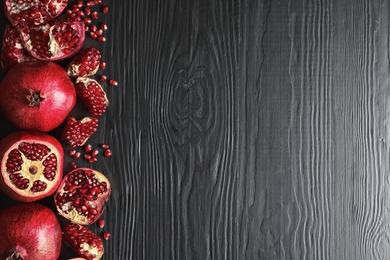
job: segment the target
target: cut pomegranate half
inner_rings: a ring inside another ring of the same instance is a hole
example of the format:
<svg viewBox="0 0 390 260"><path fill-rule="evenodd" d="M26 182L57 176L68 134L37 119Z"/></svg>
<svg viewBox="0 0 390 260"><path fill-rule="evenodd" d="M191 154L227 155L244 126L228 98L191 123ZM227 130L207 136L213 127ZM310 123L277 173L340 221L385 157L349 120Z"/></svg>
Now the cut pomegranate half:
<svg viewBox="0 0 390 260"><path fill-rule="evenodd" d="M67 6L68 0L5 0L5 13L9 21L15 26L19 28L31 27L40 25L49 22L62 13L66 6Z"/></svg>
<svg viewBox="0 0 390 260"><path fill-rule="evenodd" d="M60 215L75 223L83 225L89 225L95 223L101 216L104 210L105 203L109 198L111 187L109 180L100 172L89 168L78 168L73 170L65 176L54 197L55 204Z"/></svg>
<svg viewBox="0 0 390 260"><path fill-rule="evenodd" d="M63 172L63 157L64 153L61 145L57 139L47 134L36 132L19 131L9 135L0 141L1 174L0 183L0 189L11 198L18 201L29 202L35 201L51 195L55 192L61 181Z"/></svg>
<svg viewBox="0 0 390 260"><path fill-rule="evenodd" d="M52 61L66 59L76 54L81 48L85 39L85 27L83 23L77 21L69 22L58 20L52 20L50 23L35 27L29 28L29 30L21 31L21 39L25 50L27 50L31 56L37 59Z"/></svg>
<svg viewBox="0 0 390 260"><path fill-rule="evenodd" d="M75 251L81 256L89 260L96 260L100 259L104 253L104 248L101 237L99 237L93 232L87 228L77 224L73 223L67 223L62 229L62 236L64 241Z"/></svg>
<svg viewBox="0 0 390 260"><path fill-rule="evenodd" d="M80 120L76 120L74 117L70 117L67 122L63 130L62 135L62 139L66 141L71 148L75 148L84 144L85 144L88 139L92 134L96 132L98 125L98 118L92 118L86 117Z"/></svg>
<svg viewBox="0 0 390 260"><path fill-rule="evenodd" d="M35 61L36 59L29 55L24 49L21 42L20 38L20 34L18 30L9 24L6 24L2 42L2 52L0 55L0 62L4 71L8 71L11 67L18 63L21 63L29 61Z"/></svg>
<svg viewBox="0 0 390 260"><path fill-rule="evenodd" d="M95 80L85 77L79 77L76 81L75 86L77 95L81 100L88 110L93 116L101 116L105 112L109 102L105 92L100 84Z"/></svg>

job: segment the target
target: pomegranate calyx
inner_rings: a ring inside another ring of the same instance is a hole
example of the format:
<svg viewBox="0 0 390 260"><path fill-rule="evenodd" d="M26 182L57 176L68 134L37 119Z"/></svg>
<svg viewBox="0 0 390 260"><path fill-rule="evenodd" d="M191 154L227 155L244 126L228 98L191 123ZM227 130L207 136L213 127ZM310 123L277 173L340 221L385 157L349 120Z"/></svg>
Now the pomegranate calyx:
<svg viewBox="0 0 390 260"><path fill-rule="evenodd" d="M35 91L31 89L29 90L30 94L28 95L26 95L26 97L29 102L29 106L34 106L38 107L38 109L40 108L40 104L44 99L45 101L46 96L45 95L41 90Z"/></svg>

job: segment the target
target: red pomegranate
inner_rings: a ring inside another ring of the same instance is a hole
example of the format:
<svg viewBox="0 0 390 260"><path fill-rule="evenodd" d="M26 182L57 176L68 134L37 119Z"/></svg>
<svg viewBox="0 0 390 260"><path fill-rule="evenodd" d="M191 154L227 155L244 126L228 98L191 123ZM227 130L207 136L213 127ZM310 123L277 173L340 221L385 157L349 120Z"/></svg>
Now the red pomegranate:
<svg viewBox="0 0 390 260"><path fill-rule="evenodd" d="M107 178L101 173L95 170L88 168L76 168L66 175L60 185L54 197L55 204L60 215L75 223L83 225L89 225L96 222L100 217L104 210L105 203L108 199L111 191L111 185Z"/></svg>
<svg viewBox="0 0 390 260"><path fill-rule="evenodd" d="M0 177L0 189L11 198L18 201L27 202L35 201L51 195L55 192L62 180L64 154L62 146L56 138L45 133L23 131L19 131L10 134L0 141L1 176Z"/></svg>
<svg viewBox="0 0 390 260"><path fill-rule="evenodd" d="M61 226L54 212L45 206L33 203L21 204L4 209L0 211L0 220L2 233L0 237L0 259L13 260L13 259L24 260L33 260L42 259L53 260L58 259L61 250L62 240Z"/></svg>
<svg viewBox="0 0 390 260"><path fill-rule="evenodd" d="M0 91L2 94L0 101L0 107L5 117L13 124L19 128L27 130L33 130L45 132L52 130L61 124L75 105L76 101L76 93L74 85L69 77L61 66L52 62L44 61L34 61L17 64L9 70L0 86Z"/></svg>

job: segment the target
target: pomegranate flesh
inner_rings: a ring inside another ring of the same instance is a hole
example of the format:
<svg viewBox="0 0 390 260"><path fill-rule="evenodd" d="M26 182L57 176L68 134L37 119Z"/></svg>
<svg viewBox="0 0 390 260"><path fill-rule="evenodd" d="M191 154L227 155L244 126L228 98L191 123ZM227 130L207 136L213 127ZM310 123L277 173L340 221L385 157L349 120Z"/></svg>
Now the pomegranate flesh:
<svg viewBox="0 0 390 260"><path fill-rule="evenodd" d="M62 13L66 6L67 6L68 0L5 0L5 13L9 21L15 26L21 29L40 25L49 22Z"/></svg>
<svg viewBox="0 0 390 260"><path fill-rule="evenodd" d="M91 47L81 51L68 66L67 68L67 72L69 76L74 77L80 77L95 75L99 67L101 56L100 51L96 48L95 47Z"/></svg>
<svg viewBox="0 0 390 260"><path fill-rule="evenodd" d="M88 139L92 134L96 132L98 125L98 118L92 118L86 117L80 120L76 120L74 117L70 117L67 122L63 130L62 135L62 139L66 141L71 148L76 148L76 147L84 145Z"/></svg>
<svg viewBox="0 0 390 260"><path fill-rule="evenodd" d="M51 61L62 60L70 57L77 53L81 48L85 39L85 27L82 21L76 21L70 22L58 20L54 20L49 23L35 27L32 27L27 30L21 32L21 38L24 48L28 51L30 55L39 60L44 60Z"/></svg>
<svg viewBox="0 0 390 260"><path fill-rule="evenodd" d="M63 240L75 251L81 256L89 260L97 260L101 258L104 253L104 248L103 244L102 239L93 232L87 228L77 224L73 223L68 223L62 228L62 232Z"/></svg>
<svg viewBox="0 0 390 260"><path fill-rule="evenodd" d="M0 101L0 107L5 117L13 124L19 128L27 130L34 130L44 132L50 131L59 126L65 119L76 103L76 93L74 85L69 77L61 66L52 62L42 61L18 63L9 70L0 86L0 90L2 94Z"/></svg>
<svg viewBox="0 0 390 260"><path fill-rule="evenodd" d="M11 133L0 141L1 174L0 181L0 189L11 198L18 201L27 202L35 201L52 195L56 190L61 182L63 173L63 162L64 154L63 149L59 141L55 138L45 133L21 131Z"/></svg>
<svg viewBox="0 0 390 260"><path fill-rule="evenodd" d="M75 223L83 225L89 225L95 223L101 216L104 210L104 204L109 198L111 190L110 182L108 180L103 174L95 170L88 168L78 168L73 170L65 176L54 197L55 204L60 215Z"/></svg>
<svg viewBox="0 0 390 260"><path fill-rule="evenodd" d="M25 204L21 204L0 210L0 219L2 234L0 237L0 258L8 260L17 260L58 259L61 250L62 242L61 226L54 212L45 206L34 203L29 203Z"/></svg>
<svg viewBox="0 0 390 260"><path fill-rule="evenodd" d="M0 62L4 71L8 71L11 67L18 63L30 61L35 61L36 59L29 55L24 49L21 42L20 37L20 32L15 28L8 24L6 24L5 31L3 36L2 45L2 52L0 55Z"/></svg>
<svg viewBox="0 0 390 260"><path fill-rule="evenodd" d="M80 98L84 105L93 116L101 116L105 112L109 102L105 92L101 86L96 80L85 77L79 77L76 81L75 85L76 89L77 95Z"/></svg>

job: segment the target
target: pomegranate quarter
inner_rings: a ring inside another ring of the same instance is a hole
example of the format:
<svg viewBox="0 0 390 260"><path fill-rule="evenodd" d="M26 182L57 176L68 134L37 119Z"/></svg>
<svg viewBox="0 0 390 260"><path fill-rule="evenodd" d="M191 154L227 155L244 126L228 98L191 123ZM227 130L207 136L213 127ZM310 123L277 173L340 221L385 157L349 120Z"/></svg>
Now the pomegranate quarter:
<svg viewBox="0 0 390 260"><path fill-rule="evenodd" d="M6 195L15 200L25 202L32 202L52 195L56 190L61 182L63 171L63 160L64 154L62 146L56 138L44 133L23 131L19 131L9 135L0 141L1 174L0 181L0 188Z"/></svg>
<svg viewBox="0 0 390 260"><path fill-rule="evenodd" d="M95 170L88 168L77 168L65 176L54 197L55 204L60 215L75 223L82 225L89 225L95 223L101 216L104 210L105 203L108 199L111 191L111 185L107 178L101 173Z"/></svg>

